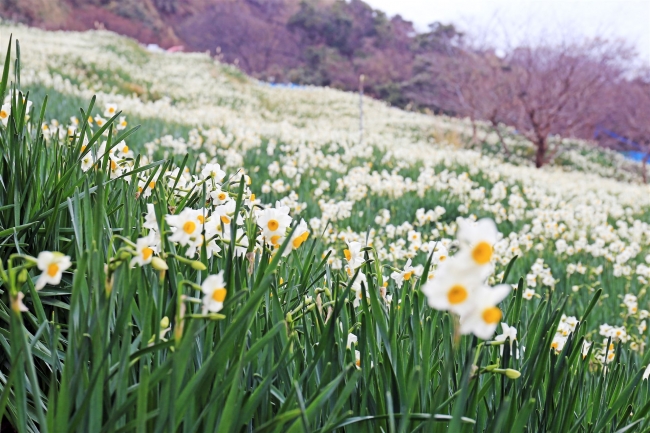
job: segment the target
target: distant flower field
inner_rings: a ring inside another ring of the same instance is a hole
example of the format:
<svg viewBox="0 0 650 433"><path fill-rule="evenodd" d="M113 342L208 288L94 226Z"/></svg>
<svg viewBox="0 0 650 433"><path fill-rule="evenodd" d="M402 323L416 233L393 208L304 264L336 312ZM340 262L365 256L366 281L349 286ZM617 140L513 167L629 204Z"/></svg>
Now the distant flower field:
<svg viewBox="0 0 650 433"><path fill-rule="evenodd" d="M3 53L0 184L0 414L16 431L85 432L301 432L439 432L644 432L650 429L649 384L650 187L639 183L638 166L614 153L591 149L587 143L555 137L553 143L563 149L554 164L541 170L532 167L532 147L512 130L506 139L514 155L504 160L495 134L479 130L480 144L470 145L471 127L462 120L405 112L365 98L361 131L358 95L311 87L296 89L265 86L201 54L149 53L132 41L107 32L59 33L2 25L3 33L21 41Z"/></svg>

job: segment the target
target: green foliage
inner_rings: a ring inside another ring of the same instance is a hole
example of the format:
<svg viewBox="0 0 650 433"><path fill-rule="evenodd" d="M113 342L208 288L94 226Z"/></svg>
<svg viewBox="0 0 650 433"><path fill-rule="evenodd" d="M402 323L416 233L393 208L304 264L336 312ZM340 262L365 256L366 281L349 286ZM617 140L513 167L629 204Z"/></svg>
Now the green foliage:
<svg viewBox="0 0 650 433"><path fill-rule="evenodd" d="M154 3L155 5L158 9L159 10L164 13L169 13L171 14L176 12L178 7L177 0L155 0Z"/></svg>
<svg viewBox="0 0 650 433"><path fill-rule="evenodd" d="M434 52L447 52L454 43L458 43L463 38L463 33L458 31L453 24L444 24L437 22L429 25L429 31L418 35L414 38L413 45L414 49L419 51Z"/></svg>

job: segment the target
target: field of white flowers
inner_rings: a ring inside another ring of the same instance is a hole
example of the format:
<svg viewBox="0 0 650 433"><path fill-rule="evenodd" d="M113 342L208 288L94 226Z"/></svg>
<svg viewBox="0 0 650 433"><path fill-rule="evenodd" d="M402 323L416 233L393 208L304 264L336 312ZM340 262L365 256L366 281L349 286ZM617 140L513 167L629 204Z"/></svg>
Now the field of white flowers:
<svg viewBox="0 0 650 433"><path fill-rule="evenodd" d="M506 140L514 155L505 161L496 135L481 127L479 145L470 145L471 127L462 120L405 112L370 99L363 99L363 128L360 132L358 95L320 88L286 88L259 83L203 54L148 53L134 42L108 32L56 33L4 24L0 33L20 41L7 51L0 91L6 96L1 108L0 269L0 411L5 425L20 431L84 432L333 431L645 432L650 428L648 331L650 264L650 186L639 183L638 168L615 153L591 150L586 143L556 138L563 151L552 166L537 170L531 164L532 147L511 130Z"/></svg>

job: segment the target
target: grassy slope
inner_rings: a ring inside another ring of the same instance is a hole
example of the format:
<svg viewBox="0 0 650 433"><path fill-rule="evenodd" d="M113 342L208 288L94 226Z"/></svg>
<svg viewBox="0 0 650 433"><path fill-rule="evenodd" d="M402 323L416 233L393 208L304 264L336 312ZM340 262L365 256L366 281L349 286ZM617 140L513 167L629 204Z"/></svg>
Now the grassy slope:
<svg viewBox="0 0 650 433"><path fill-rule="evenodd" d="M470 188L485 190L487 195L499 181L532 192L523 196L528 205L526 215L511 223L502 217L500 227L507 234L511 232L524 236L522 229L545 211L569 211L568 218L575 224L575 212L594 203L618 204L615 208L597 209L601 214L593 221L578 221L588 232L604 219L613 224L618 220L619 206L635 215L627 223L647 220L648 187L614 181L592 174L599 172L612 177L630 178L621 158L609 152L593 151L580 142L564 141L567 151L558 166L534 171L525 156L531 152L530 145L515 135L508 137L508 144L520 157L513 158L519 165L504 164L496 153L493 134L484 133L483 156L465 148L471 129L462 121L401 111L374 100L364 99L364 146L354 146L359 139L357 95L319 88L287 89L261 85L228 66L221 65L200 54L149 54L132 41L108 32L72 33L51 33L20 27L7 28L29 49L23 51L24 80L37 96L52 95L48 114L62 121L75 114L84 101L97 94L99 105L115 101L127 115L131 125L141 124L142 128L129 143L132 148L143 150L143 146L168 133L187 142L189 130L197 128L207 145L191 153L220 158L226 154L219 147L230 146L244 157L246 167L257 170L257 182L273 181L277 177L268 175L266 168L274 159L307 165L297 169L309 182L294 182L284 175L285 180L308 205L304 217L321 216L312 180L326 178L332 186L324 198L345 199L350 189L333 186L348 179L371 186L373 172L389 171L403 179L416 181L426 165L434 167L436 173L448 168L458 174L469 172ZM386 188L354 204L353 217L341 224L359 232L374 224L374 218L381 209L390 209L395 224L413 221L417 208L431 208L442 201L448 210L443 220L450 223L459 215L495 216L495 207L489 208L446 185L423 194L407 188L398 205L389 197L403 194ZM562 289L567 291L572 284L563 280L564 258L558 262L552 247L541 255L550 262ZM335 156L340 167L309 167L309 160L315 153ZM353 166L364 167L368 161L374 165L359 177L345 175ZM278 145L270 159L264 151L269 140L287 144L286 152ZM170 155L169 150L156 143L151 158ZM529 254L518 265L525 272L535 258L535 254ZM213 138L215 128L232 135L226 140ZM285 194L270 193L264 196L268 203ZM456 206L466 203L468 210L458 212ZM313 151L307 151L301 143L309 143ZM331 143L346 143L333 150ZM592 260L578 257L574 262Z"/></svg>
<svg viewBox="0 0 650 433"><path fill-rule="evenodd" d="M580 142L564 141L568 150L560 165L539 171L532 169L525 156L531 152L530 145L515 135L508 136L508 144L520 157L513 158L519 167L503 163L495 150L494 135L485 133L482 149L490 158L465 149L471 132L467 124L455 119L427 116L393 109L376 100L364 99L364 143L377 149L368 155L366 145L361 152L353 146L359 139L357 95L319 88L289 89L261 85L232 68L214 62L207 56L196 54L149 54L131 40L104 31L78 34L48 33L26 28L10 28L11 32L30 50L23 50L23 70L36 72L26 80L37 96L52 95L48 115L63 122L96 93L99 103L116 102L127 115L131 125L141 124L142 128L129 143L132 148L143 150L143 145L167 134L186 140L191 129L199 128L208 143L215 127L234 136L252 138L250 148L240 144L247 168L258 168L257 183L276 179L266 173L266 166L275 159L296 162L314 155L299 148L301 140L340 159L342 149L331 151L330 143L345 143L352 146L351 161L341 161L337 170L305 167L307 177L313 179L327 178L333 186L353 167L373 163L373 171L390 170L403 178L416 180L424 166L434 165L436 173L451 165L456 173L469 172L475 188L490 191L499 180L525 188L539 188L554 201L553 209L560 210L562 201L575 202L574 209L602 194L624 206L629 206L641 221L646 219L647 187L615 182L591 173L598 172L614 177L630 178L620 158L609 152L593 151ZM459 213L455 208L466 201L464 193L448 192L449 186L422 195L415 191L410 192L397 204L385 196L395 194L388 190L369 195L366 200L355 204L352 219L342 222L359 233L374 225L374 217L380 209L390 209L394 223L413 222L417 208L431 208L442 201L448 210L444 220L451 223ZM304 217L320 216L312 182L292 183L299 197L308 204ZM500 226L505 233L518 232L533 220L541 198L524 196L529 205L528 215L514 223L503 221ZM268 139L286 143L292 148L285 152L276 149L272 159L263 154ZM469 203L469 212L481 216L494 216L494 210L483 209L479 201ZM564 291L571 285L562 279L564 264L552 266ZM331 187L330 198L341 200L346 197L347 189ZM152 158L168 155L169 151L156 144ZM535 256L520 261L521 271L527 270ZM542 255L553 264L556 259L552 249ZM271 193L264 197L268 203L285 195ZM613 225L616 220L607 208L604 213ZM207 156L224 156L213 148ZM229 143L209 143L216 148ZM254 143L262 143L262 155ZM285 176L284 180L289 186L293 181ZM586 228L595 223L584 221Z"/></svg>
<svg viewBox="0 0 650 433"><path fill-rule="evenodd" d="M288 192L262 192L262 184L282 179L307 207L300 215L309 218L323 216L319 198L354 201L351 216L337 222L321 248L333 247L341 257L342 238L363 238L368 226L374 229L377 248L385 247L384 263L402 266L407 255L392 252L399 242L388 235L385 225L374 222L381 209L390 210L392 224L410 223L426 239L453 238L456 216L487 216L497 219L501 232L510 237L499 253L498 273L515 253L522 256L511 273L510 283L529 272L536 259L542 257L557 281L548 287L538 280L535 289L539 297L525 304L519 325L521 341L532 341L527 326L541 301L551 296L568 295L566 314L579 316L598 287L606 290L591 316L587 338L599 343L598 324L626 325L637 344L647 344L645 333L634 331L640 317L627 314L620 301L625 293L639 295L640 310L648 307L645 295L647 284L636 278L634 266L643 262L650 242L647 213L650 202L648 187L610 179L629 176L621 169L621 162L605 152L586 153L584 145L574 142L575 154L560 166L535 171L522 159L519 165L508 164L493 155L492 138L486 136L486 156L464 148L470 130L464 122L398 111L373 100L364 100L365 130L364 145L358 145L358 96L325 89L282 89L265 87L203 55L149 55L131 41L109 33L69 34L46 33L26 28L8 28L21 40L25 87L39 97L47 93L51 98L48 115L64 121L96 93L100 103L116 102L127 115L130 123L144 126L128 144L144 152L151 150L150 157L171 155L172 150L154 141L165 133L176 136L182 154L188 150L194 158L217 159L221 164L234 152L255 180L254 190L266 204L286 196ZM415 226L416 209L432 209L439 204L448 210L438 222ZM615 263L621 252L634 244L630 276L614 276ZM606 237L611 260L579 246L583 236L589 246ZM301 179L283 172L275 175L267 169L275 161L296 167ZM641 365L642 352L621 351L621 362ZM576 246L573 254L559 252L554 243L559 237ZM531 148L513 135L508 142L524 157ZM569 263L585 264L587 272L568 275L566 270ZM203 143L190 139L190 131L195 128ZM424 254L412 253L416 263L424 263ZM502 198L497 192L503 187L508 191ZM320 198L316 193L317 186L324 191ZM595 270L602 264L605 270L600 274ZM614 234L609 238L603 234L602 229ZM278 142L274 149L269 149L269 142ZM318 185L326 178L330 186Z"/></svg>

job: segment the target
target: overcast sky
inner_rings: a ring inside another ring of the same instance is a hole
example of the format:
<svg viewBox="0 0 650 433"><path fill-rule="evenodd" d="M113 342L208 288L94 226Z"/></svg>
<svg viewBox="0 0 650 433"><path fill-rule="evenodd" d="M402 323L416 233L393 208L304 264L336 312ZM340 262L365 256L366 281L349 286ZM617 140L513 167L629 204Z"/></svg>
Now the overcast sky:
<svg viewBox="0 0 650 433"><path fill-rule="evenodd" d="M503 44L506 39L515 41L519 38L537 35L544 33L546 37L565 33L575 36L602 36L623 38L635 47L646 63L650 65L650 0L364 0L369 4L384 11L390 16L399 14L406 19L414 22L418 30L426 30L427 24L436 21L447 23L452 22L465 31L474 32L479 29L482 34L487 29L497 45Z"/></svg>

